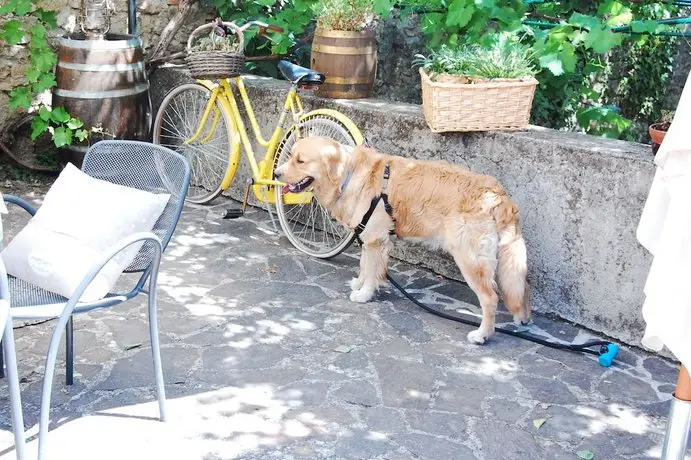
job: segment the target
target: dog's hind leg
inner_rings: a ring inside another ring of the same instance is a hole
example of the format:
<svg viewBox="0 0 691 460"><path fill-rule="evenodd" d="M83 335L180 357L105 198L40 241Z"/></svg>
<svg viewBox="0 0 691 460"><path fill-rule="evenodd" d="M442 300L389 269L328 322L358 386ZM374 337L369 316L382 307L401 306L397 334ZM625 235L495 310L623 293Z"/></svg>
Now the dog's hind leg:
<svg viewBox="0 0 691 460"><path fill-rule="evenodd" d="M478 344L483 344L487 338L493 334L495 327L495 318L498 301L497 286L495 280L495 275L497 267L496 250L497 240L490 235L486 235L483 239L478 242L470 243L469 239L465 239L466 244L460 247L451 247L450 251L465 280L478 297L482 310L482 320L478 329L469 333L467 337L470 342Z"/></svg>
<svg viewBox="0 0 691 460"><path fill-rule="evenodd" d="M527 259L525 243L521 235L511 229L501 234L498 252L498 283L508 310L512 313L516 324L525 324L529 322L531 316L529 287L527 283Z"/></svg>
<svg viewBox="0 0 691 460"><path fill-rule="evenodd" d="M351 288L353 288L350 297L351 301L362 303L369 302L380 285L386 278L389 255L393 245L387 234L387 237L364 243L361 256L359 276L351 281Z"/></svg>

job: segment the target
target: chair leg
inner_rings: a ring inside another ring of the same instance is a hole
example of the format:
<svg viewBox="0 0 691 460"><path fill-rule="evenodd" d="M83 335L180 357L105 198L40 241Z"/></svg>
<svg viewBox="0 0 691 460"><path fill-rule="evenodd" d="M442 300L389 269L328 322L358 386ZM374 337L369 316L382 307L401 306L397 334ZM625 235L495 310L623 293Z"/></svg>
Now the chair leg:
<svg viewBox="0 0 691 460"><path fill-rule="evenodd" d="M43 460L45 456L47 436L49 429L51 396L53 379L55 370L55 365L60 344L63 329L64 326L59 326L54 329L51 339L46 360L45 371L43 382L40 411L38 451L38 460Z"/></svg>
<svg viewBox="0 0 691 460"><path fill-rule="evenodd" d="M25 443L25 436L19 385L19 381L13 335L13 328L11 318L5 326L5 331L6 343L4 349L6 356L8 384L10 397L12 421L15 441L15 450L17 460L25 460L25 455L24 451Z"/></svg>
<svg viewBox="0 0 691 460"><path fill-rule="evenodd" d="M672 400L668 419L665 439L663 445L661 460L683 460L686 456L687 448L691 427L691 377L687 369L682 364L680 371L676 388Z"/></svg>
<svg viewBox="0 0 691 460"><path fill-rule="evenodd" d="M154 286L150 286L150 290L148 298L150 337L151 341L157 392L157 396L159 405L160 420L165 422L167 417L165 405L166 401L163 375L158 332L158 326L156 306L156 302L155 283Z"/></svg>
<svg viewBox="0 0 691 460"><path fill-rule="evenodd" d="M71 316L68 321L65 329L66 333L65 341L66 345L65 349L66 353L66 385L73 385L73 381L74 371L73 367L74 361L74 349L73 326L73 317Z"/></svg>
<svg viewBox="0 0 691 460"><path fill-rule="evenodd" d="M5 377L4 364L3 342L4 341L0 340L0 379L1 379Z"/></svg>

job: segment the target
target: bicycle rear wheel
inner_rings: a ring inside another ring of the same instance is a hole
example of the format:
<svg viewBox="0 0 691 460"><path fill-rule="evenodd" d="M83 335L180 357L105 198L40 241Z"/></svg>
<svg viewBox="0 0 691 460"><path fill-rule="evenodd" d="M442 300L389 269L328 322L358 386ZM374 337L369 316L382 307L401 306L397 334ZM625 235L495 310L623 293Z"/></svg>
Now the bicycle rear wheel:
<svg viewBox="0 0 691 460"><path fill-rule="evenodd" d="M186 157L190 164L191 170L189 191L186 199L190 202L200 204L208 203L222 193L221 183L229 167L233 133L228 115L223 109L219 101L215 101L215 106L208 118L198 139L190 144L185 142L194 136L198 129L212 92L202 85L193 83L179 86L173 89L163 100L156 116L153 132L153 142L176 151Z"/></svg>
<svg viewBox="0 0 691 460"><path fill-rule="evenodd" d="M317 258L328 259L341 253L352 243L355 238L353 231L341 224L330 216L329 212L314 195L309 203L293 204L284 203L281 187L275 187L277 214L282 228L286 236L295 247L306 254ZM356 135L350 131L344 124L335 117L325 114L307 114L300 125L300 138L318 136L331 138L345 145L356 145ZM290 159L292 147L298 138L297 127L293 127L279 145L274 169Z"/></svg>

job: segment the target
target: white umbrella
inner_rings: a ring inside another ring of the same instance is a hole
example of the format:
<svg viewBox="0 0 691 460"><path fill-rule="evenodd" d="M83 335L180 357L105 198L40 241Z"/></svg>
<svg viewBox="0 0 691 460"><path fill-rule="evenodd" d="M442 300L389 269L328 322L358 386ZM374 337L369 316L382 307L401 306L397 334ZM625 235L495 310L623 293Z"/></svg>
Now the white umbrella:
<svg viewBox="0 0 691 460"><path fill-rule="evenodd" d="M691 368L691 289L687 288L691 280L691 73L685 86L672 123L655 158L656 172L637 232L637 239L654 257L644 290L646 297L643 307L643 315L646 322L646 329L642 342L645 347L659 351L665 346L682 362L680 373L670 412L662 456L662 460L684 460L691 421L691 380L687 369Z"/></svg>

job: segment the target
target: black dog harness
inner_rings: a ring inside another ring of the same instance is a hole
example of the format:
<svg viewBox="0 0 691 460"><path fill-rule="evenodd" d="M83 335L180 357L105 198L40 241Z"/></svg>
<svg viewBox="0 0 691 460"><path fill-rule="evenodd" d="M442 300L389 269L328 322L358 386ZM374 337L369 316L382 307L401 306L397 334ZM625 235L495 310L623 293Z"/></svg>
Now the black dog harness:
<svg viewBox="0 0 691 460"><path fill-rule="evenodd" d="M383 201L385 211L391 218L394 223L395 228L395 220L393 216L393 209L388 200L388 194L386 193L390 176L390 164L386 163L384 170L382 192L371 200L370 207L354 230L355 235L359 242L362 242L359 235L365 230L366 226L377 207L380 201ZM388 232L392 236L396 234L394 229Z"/></svg>

